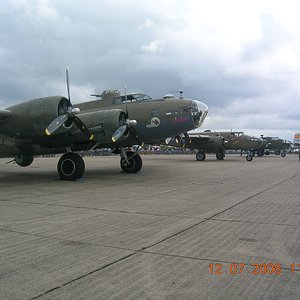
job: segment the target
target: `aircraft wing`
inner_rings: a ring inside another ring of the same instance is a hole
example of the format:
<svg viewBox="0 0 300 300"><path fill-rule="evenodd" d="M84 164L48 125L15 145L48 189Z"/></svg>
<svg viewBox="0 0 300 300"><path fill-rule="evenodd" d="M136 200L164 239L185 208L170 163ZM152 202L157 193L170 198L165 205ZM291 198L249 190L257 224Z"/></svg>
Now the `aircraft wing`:
<svg viewBox="0 0 300 300"><path fill-rule="evenodd" d="M128 118L126 113L123 109L117 108L100 109L86 110L81 113L79 109L72 106L67 98L60 96L47 97L34 99L0 110L0 134L9 138L18 138L19 148L24 145L30 149L29 153L38 154L46 150L50 153L60 152L67 146L72 145L73 151L84 149L88 146L94 146L93 143L98 147L109 147L114 148L120 145L143 144L135 129L136 121Z"/></svg>
<svg viewBox="0 0 300 300"><path fill-rule="evenodd" d="M208 139L211 137L207 135L203 135L199 134L200 135L196 135L190 136L191 139L196 138L196 139L199 138L204 139Z"/></svg>

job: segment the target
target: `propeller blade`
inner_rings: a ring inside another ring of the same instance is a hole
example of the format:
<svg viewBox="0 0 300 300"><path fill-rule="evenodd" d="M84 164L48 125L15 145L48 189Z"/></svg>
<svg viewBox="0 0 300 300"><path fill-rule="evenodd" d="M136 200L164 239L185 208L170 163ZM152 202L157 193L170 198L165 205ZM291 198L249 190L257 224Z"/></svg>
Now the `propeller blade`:
<svg viewBox="0 0 300 300"><path fill-rule="evenodd" d="M84 123L76 116L74 116L73 115L72 120L79 130L87 137L88 137L89 140L93 140L94 136L93 134L88 127L86 127Z"/></svg>
<svg viewBox="0 0 300 300"><path fill-rule="evenodd" d="M188 133L186 132L183 134L185 138L188 143L191 143L191 139Z"/></svg>
<svg viewBox="0 0 300 300"><path fill-rule="evenodd" d="M166 137L165 142L168 146L169 144L172 140L174 138L170 137L168 138L167 139Z"/></svg>
<svg viewBox="0 0 300 300"><path fill-rule="evenodd" d="M122 125L119 127L117 129L113 135L112 137L112 141L115 142L117 141L123 136L127 129L127 124L123 125Z"/></svg>
<svg viewBox="0 0 300 300"><path fill-rule="evenodd" d="M66 68L66 81L67 89L68 99L71 104L70 94L69 83L69 70L70 69Z"/></svg>
<svg viewBox="0 0 300 300"><path fill-rule="evenodd" d="M45 130L46 135L50 135L63 125L65 122L69 120L73 122L76 126L84 135L88 137L89 140L93 140L94 136L93 134L88 127L86 127L84 123L76 116L75 115L79 113L81 109L77 108L73 108L70 97L69 71L69 70L70 69L66 68L66 83L67 87L68 99L67 107L65 107L67 103L62 103L64 107L60 107L59 111L60 113L63 109L65 113L62 114L56 117L49 125Z"/></svg>
<svg viewBox="0 0 300 300"><path fill-rule="evenodd" d="M68 114L62 114L55 118L48 126L45 130L45 133L50 136L50 135L63 125L68 119Z"/></svg>
<svg viewBox="0 0 300 300"><path fill-rule="evenodd" d="M143 141L139 136L136 131L133 127L129 127L131 132L132 132L134 136L137 141L139 146L143 147L144 146L144 142Z"/></svg>

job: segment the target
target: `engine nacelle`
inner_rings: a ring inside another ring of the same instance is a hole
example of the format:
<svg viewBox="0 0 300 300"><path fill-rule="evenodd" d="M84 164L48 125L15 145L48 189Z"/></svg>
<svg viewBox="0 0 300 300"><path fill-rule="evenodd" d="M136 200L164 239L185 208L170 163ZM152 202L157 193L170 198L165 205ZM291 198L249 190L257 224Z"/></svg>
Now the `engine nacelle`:
<svg viewBox="0 0 300 300"><path fill-rule="evenodd" d="M3 126L2 128L6 135L14 136L22 138L34 138L41 137L45 135L45 128L60 114L65 113L69 105L69 101L67 98L60 96L54 96L50 97L40 98L34 99L8 108L6 108L12 112L11 116Z"/></svg>
<svg viewBox="0 0 300 300"><path fill-rule="evenodd" d="M83 122L94 134L94 140L98 140L104 142L106 136L107 142L111 142L111 138L116 129L122 125L124 125L127 117L125 111L118 109L110 109L108 110L104 110L87 112L81 113L77 115ZM75 127L74 128L75 131Z"/></svg>

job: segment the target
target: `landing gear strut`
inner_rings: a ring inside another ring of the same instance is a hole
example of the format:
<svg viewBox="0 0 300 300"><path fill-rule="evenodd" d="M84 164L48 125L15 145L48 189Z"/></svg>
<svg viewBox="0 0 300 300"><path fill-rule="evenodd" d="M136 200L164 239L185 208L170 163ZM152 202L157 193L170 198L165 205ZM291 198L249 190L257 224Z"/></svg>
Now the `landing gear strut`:
<svg viewBox="0 0 300 300"><path fill-rule="evenodd" d="M218 160L223 160L225 156L225 150L224 149L220 149L216 154L217 161Z"/></svg>
<svg viewBox="0 0 300 300"><path fill-rule="evenodd" d="M252 160L254 156L254 151L250 150L249 150L247 154L246 159L248 161L252 161Z"/></svg>
<svg viewBox="0 0 300 300"><path fill-rule="evenodd" d="M285 157L286 155L286 151L285 150L281 150L280 153L281 157Z"/></svg>
<svg viewBox="0 0 300 300"><path fill-rule="evenodd" d="M81 156L73 152L69 152L62 155L58 162L57 169L59 175L61 179L66 180L75 180L82 177L84 173L85 169L85 165L83 160Z"/></svg>

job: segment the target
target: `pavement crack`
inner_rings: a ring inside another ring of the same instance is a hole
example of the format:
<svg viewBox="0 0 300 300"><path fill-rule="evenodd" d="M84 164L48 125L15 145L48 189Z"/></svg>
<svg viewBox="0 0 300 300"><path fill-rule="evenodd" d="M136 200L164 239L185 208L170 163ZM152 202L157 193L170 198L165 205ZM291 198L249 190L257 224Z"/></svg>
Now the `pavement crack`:
<svg viewBox="0 0 300 300"><path fill-rule="evenodd" d="M136 254L137 253L131 253L116 260L91 271L75 278L66 282L65 282L60 285L46 291L45 292L35 296L31 298L28 299L31 300L37 299L50 293L54 291L64 287L77 281L91 275L104 269L115 264L124 260Z"/></svg>
<svg viewBox="0 0 300 300"><path fill-rule="evenodd" d="M14 202L18 203L31 204L45 206L57 207L70 208L82 210L90 210L117 213L131 214L144 215L154 216L163 217L174 217L174 215L172 214L157 214L144 212L134 211L118 210L102 208L92 207L83 206L65 205L61 204L43 203L31 201L26 201L12 200L2 199L4 200L0 200L0 202ZM192 217L184 216L181 218L192 219Z"/></svg>
<svg viewBox="0 0 300 300"><path fill-rule="evenodd" d="M281 181L281 182L275 184L270 187L269 187L250 196L249 196L235 204L207 218L206 220L208 220L212 219L221 214L244 203L253 198L276 187L283 183L288 181L291 179L296 177L300 175L300 173L298 173L286 179Z"/></svg>

